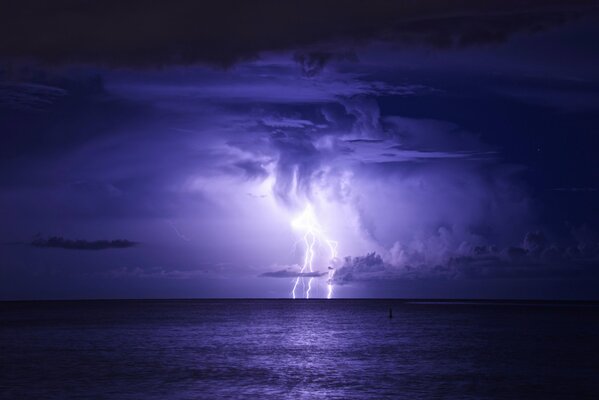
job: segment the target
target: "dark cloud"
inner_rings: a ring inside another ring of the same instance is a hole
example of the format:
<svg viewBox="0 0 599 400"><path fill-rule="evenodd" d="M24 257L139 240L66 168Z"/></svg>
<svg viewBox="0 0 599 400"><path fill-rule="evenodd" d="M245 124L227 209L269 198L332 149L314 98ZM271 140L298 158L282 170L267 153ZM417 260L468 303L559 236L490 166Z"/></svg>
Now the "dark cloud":
<svg viewBox="0 0 599 400"><path fill-rule="evenodd" d="M580 188L572 187L570 188L557 188L553 189L554 191L561 192L584 193L593 193L599 191L597 188L587 187Z"/></svg>
<svg viewBox="0 0 599 400"><path fill-rule="evenodd" d="M20 110L20 109L31 110L44 110L48 108L62 97L66 95L66 91L60 88L32 83L10 83L6 84L0 84L0 108L6 108Z"/></svg>
<svg viewBox="0 0 599 400"><path fill-rule="evenodd" d="M256 2L229 0L208 3L186 0L174 3L166 1L148 2L139 0L95 2L91 1L61 0L50 2L39 0L3 1L0 11L0 59L33 59L51 63L84 63L135 66L160 66L174 64L206 63L221 65L230 65L240 60L252 58L262 51L300 48L331 41L360 42L374 37L444 46L465 45L500 42L515 32L534 32L565 21L596 6L596 0L534 0L525 2L500 0L447 2L443 0L401 1L374 0L369 2L326 0L293 1L263 0ZM301 62L308 74L317 73L329 58L325 53L305 58Z"/></svg>
<svg viewBox="0 0 599 400"><path fill-rule="evenodd" d="M280 270L271 272L267 272L259 275L260 277L279 278L286 278L307 277L320 277L328 274L325 272L317 272L319 271L301 273L290 269L282 269Z"/></svg>
<svg viewBox="0 0 599 400"><path fill-rule="evenodd" d="M92 72L82 73L60 73L27 67L8 69L0 67L0 128L3 132L0 136L0 161L43 154L61 153L89 140L110 135L115 127L139 116L145 107L117 98L106 91L102 77Z"/></svg>
<svg viewBox="0 0 599 400"><path fill-rule="evenodd" d="M562 279L599 277L599 240L586 227L573 231L576 242L566 245L549 242L544 233L540 231L527 232L521 245L509 246L502 249L495 245L471 245L463 242L459 249L438 248L438 261L430 263L432 249L423 252L413 251L404 251L404 257L392 257L387 260L380 255L373 252L364 256L346 257L343 264L336 272L334 277L335 283L342 285L356 282L405 279L478 279L497 278L524 279L555 278ZM424 248L423 243L415 247Z"/></svg>
<svg viewBox="0 0 599 400"><path fill-rule="evenodd" d="M371 252L364 256L350 257L346 257L341 268L335 272L334 278L334 282L341 285L356 281L369 280L376 277L385 278L382 276L387 270L391 270L393 267L383 261L382 257L374 252Z"/></svg>
<svg viewBox="0 0 599 400"><path fill-rule="evenodd" d="M270 139L272 147L276 150L279 156L276 168L276 180L273 190L276 196L284 202L288 203L291 201L290 196L294 189L299 193L309 193L311 188L312 180L313 176L317 171L322 160L322 152L317 149L311 137L305 133L299 132L300 133L280 134L272 135Z"/></svg>
<svg viewBox="0 0 599 400"><path fill-rule="evenodd" d="M311 52L307 53L296 53L294 56L294 60L301 66L303 75L307 77L312 77L318 74L331 59L332 59L333 55L332 53L322 52Z"/></svg>
<svg viewBox="0 0 599 400"><path fill-rule="evenodd" d="M91 241L78 239L74 240L54 236L54 237L45 238L37 237L30 243L32 246L44 248L58 248L72 250L104 250L114 248L129 248L137 245L138 243L124 239L108 240L101 240Z"/></svg>
<svg viewBox="0 0 599 400"><path fill-rule="evenodd" d="M244 176L249 179L263 179L268 176L268 172L265 168L263 163L259 161L249 160L245 160L234 163L234 166L242 171Z"/></svg>
<svg viewBox="0 0 599 400"><path fill-rule="evenodd" d="M326 51L311 51L307 52L297 52L293 58L301 66L302 74L306 77L313 77L319 74L325 67L328 63L334 60L339 61L347 60L350 61L357 61L357 55L351 52L341 53L337 53Z"/></svg>

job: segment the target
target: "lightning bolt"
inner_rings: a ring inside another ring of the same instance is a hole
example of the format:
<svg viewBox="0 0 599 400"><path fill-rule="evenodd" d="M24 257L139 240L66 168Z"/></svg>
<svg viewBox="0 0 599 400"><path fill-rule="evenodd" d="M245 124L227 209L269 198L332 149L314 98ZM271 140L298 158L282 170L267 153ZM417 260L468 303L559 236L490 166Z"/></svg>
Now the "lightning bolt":
<svg viewBox="0 0 599 400"><path fill-rule="evenodd" d="M179 238L180 238L185 241L189 242L191 240L185 236L185 235L181 233L171 220L168 220L168 223L173 229Z"/></svg>
<svg viewBox="0 0 599 400"><path fill-rule="evenodd" d="M296 300L296 290L301 278L304 285L304 274L307 271L314 273L314 258L316 253L315 246L320 242L324 242L329 246L331 262L337 257L337 249L338 243L327 238L317 219L312 206L308 205L302 214L292 221L292 227L299 230L303 231L303 239L305 251L303 264L299 274L295 280L292 291L292 298ZM328 277L327 284L328 288L327 295L328 300L332 297L333 288L332 281L335 271L331 264L328 267ZM308 287L306 291L306 299L310 298L314 276L312 274L308 281Z"/></svg>
<svg viewBox="0 0 599 400"><path fill-rule="evenodd" d="M327 293L327 299L331 299L333 292L333 285L332 283L335 272L335 270L332 265L328 266ZM329 247L331 255L331 260L335 260L337 256L337 252L338 242L331 240L326 240Z"/></svg>

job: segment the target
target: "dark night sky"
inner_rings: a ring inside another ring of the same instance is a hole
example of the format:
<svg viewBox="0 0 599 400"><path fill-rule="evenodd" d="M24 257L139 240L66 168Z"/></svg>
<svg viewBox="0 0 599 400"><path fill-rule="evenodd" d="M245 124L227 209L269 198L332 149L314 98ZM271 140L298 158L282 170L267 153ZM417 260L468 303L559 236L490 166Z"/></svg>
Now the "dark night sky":
<svg viewBox="0 0 599 400"><path fill-rule="evenodd" d="M599 120L599 1L446 1L175 1L0 1L0 299L184 297L288 297L304 260L303 232L291 223L310 204L324 236L338 242L338 257L329 261L325 241L317 242L313 273L315 297L326 296L327 273L333 270L334 297L514 298L599 299L599 160L597 156Z"/></svg>

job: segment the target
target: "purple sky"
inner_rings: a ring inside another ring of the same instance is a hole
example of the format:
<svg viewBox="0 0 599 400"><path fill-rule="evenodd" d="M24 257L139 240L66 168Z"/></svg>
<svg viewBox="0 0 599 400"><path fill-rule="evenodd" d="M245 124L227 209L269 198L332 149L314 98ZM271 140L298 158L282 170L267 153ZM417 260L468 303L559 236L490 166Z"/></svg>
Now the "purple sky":
<svg viewBox="0 0 599 400"><path fill-rule="evenodd" d="M30 1L40 12L31 14L16 5L0 18L13 33L0 50L0 299L172 297L288 297L303 262L302 232L292 227L292 220L311 204L325 236L338 242L338 258L329 261L323 242L316 250L314 296L325 297L328 266L334 267L334 297L517 298L599 299L599 163L596 158L599 96L597 2L532 2L524 8L513 2L463 2L459 7L432 0L401 8L379 1L366 10L360 1L343 8L329 1L310 11L263 0L253 10L234 2L199 10L192 2L175 11L164 2L151 9L136 1L122 9L110 2L98 16L95 3L77 4L63 0L52 6ZM207 24L196 29L191 15Z"/></svg>

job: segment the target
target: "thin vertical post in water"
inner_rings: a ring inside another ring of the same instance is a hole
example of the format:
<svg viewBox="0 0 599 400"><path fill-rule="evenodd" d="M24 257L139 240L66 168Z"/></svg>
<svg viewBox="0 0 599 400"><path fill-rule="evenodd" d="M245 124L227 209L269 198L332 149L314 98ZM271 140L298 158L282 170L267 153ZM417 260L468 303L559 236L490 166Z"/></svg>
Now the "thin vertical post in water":
<svg viewBox="0 0 599 400"><path fill-rule="evenodd" d="M389 308L389 319L392 319L393 315L392 317L392 308Z"/></svg>

